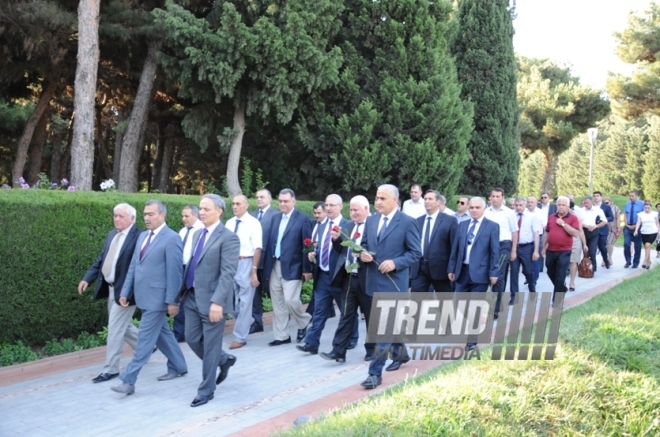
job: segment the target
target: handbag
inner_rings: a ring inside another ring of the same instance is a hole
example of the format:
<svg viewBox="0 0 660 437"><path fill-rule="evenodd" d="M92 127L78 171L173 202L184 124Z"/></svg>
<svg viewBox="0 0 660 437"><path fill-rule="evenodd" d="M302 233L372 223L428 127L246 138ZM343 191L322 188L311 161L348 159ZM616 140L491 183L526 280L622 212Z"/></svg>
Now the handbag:
<svg viewBox="0 0 660 437"><path fill-rule="evenodd" d="M593 266L591 260L587 257L583 257L579 264L578 265L578 276L581 278L592 278L593 276Z"/></svg>

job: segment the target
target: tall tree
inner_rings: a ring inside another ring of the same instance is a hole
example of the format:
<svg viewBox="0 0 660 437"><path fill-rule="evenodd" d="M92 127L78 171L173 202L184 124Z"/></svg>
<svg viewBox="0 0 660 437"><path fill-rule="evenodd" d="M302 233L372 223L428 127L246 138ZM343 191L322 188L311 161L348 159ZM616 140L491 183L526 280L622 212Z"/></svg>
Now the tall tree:
<svg viewBox="0 0 660 437"><path fill-rule="evenodd" d="M301 96L324 88L337 81L337 73L341 60L340 49L328 49L328 40L338 32L339 23L337 19L342 4L329 0L292 0L287 2L263 3L245 0L215 1L200 19L182 7L169 1L165 10L154 10L155 21L162 26L167 47L161 60L165 73L179 83L179 97L190 100L194 106L181 125L185 133L205 150L213 136L224 150L229 150L227 170L227 184L230 196L241 192L238 175L239 163L246 122L250 117L268 120L271 113L279 123L286 124L290 122Z"/></svg>
<svg viewBox="0 0 660 437"><path fill-rule="evenodd" d="M658 171L657 164L660 160L660 117L656 116L652 116L649 120L649 124L647 128L648 140L648 148L644 156L643 163L643 167L642 182L644 195L646 199L651 199L655 202L660 201L660 172Z"/></svg>
<svg viewBox="0 0 660 437"><path fill-rule="evenodd" d="M98 29L99 25L100 0L80 0L78 8L78 51L75 81L75 93L74 104L75 120L73 128L73 138L71 148L71 182L78 190L92 190L92 175L94 160L95 100L99 57Z"/></svg>
<svg viewBox="0 0 660 437"><path fill-rule="evenodd" d="M543 182L541 188L545 191L553 191L555 187L554 177L559 155L568 149L573 138L582 133L609 114L609 103L599 92L589 87L580 85L578 78L571 75L569 69L561 67L546 59L536 59L519 57L518 101L522 112L519 123L521 146L526 152L540 151L545 157L545 169Z"/></svg>
<svg viewBox="0 0 660 437"><path fill-rule="evenodd" d="M457 14L458 28L451 48L455 56L459 80L462 85L461 97L474 103L474 130L468 144L469 160L461 181L461 190L466 193L483 194L498 186L510 193L516 192L519 160L516 130L518 115L516 96L516 64L513 46L513 36L512 11L509 7L509 0L460 0Z"/></svg>

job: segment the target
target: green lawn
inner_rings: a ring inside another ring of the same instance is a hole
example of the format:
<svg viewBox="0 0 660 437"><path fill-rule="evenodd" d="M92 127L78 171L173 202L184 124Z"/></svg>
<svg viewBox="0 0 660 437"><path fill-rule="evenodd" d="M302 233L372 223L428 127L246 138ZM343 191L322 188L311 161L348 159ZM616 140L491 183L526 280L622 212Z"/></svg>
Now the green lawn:
<svg viewBox="0 0 660 437"><path fill-rule="evenodd" d="M482 361L458 362L442 367L310 423L290 430L282 434L288 436L500 436L660 436L660 286L660 269L655 269L622 284L578 307L564 312L560 332L560 342L555 361L488 361L489 352L482 354Z"/></svg>

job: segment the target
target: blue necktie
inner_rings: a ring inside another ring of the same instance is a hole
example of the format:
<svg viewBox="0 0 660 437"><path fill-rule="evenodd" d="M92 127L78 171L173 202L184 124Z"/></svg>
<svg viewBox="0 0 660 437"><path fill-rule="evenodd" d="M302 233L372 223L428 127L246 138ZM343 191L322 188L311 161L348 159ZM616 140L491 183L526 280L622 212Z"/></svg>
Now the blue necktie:
<svg viewBox="0 0 660 437"><path fill-rule="evenodd" d="M189 264L189 268L186 277L186 288L189 289L193 287L194 283L194 273L198 262L201 256L202 251L204 246L205 240L208 231L205 227L202 231L202 234L199 239L193 256Z"/></svg>
<svg viewBox="0 0 660 437"><path fill-rule="evenodd" d="M384 217L383 220L383 224L377 236L377 239L379 242L384 233L387 227L387 225L388 217Z"/></svg>
<svg viewBox="0 0 660 437"><path fill-rule="evenodd" d="M149 234L148 239L146 243L142 249L140 253L140 260L142 260L151 242L152 238L154 234L152 230Z"/></svg>
<svg viewBox="0 0 660 437"><path fill-rule="evenodd" d="M279 259L281 256L281 243L286 226L288 222L288 216L284 215L283 214L279 227L278 236L275 251L275 258Z"/></svg>
<svg viewBox="0 0 660 437"><path fill-rule="evenodd" d="M190 227L188 227L184 238L183 241L182 246L185 248L186 243L189 236L190 232L192 228Z"/></svg>
<svg viewBox="0 0 660 437"><path fill-rule="evenodd" d="M237 233L239 225L241 222L242 221L238 219L237 218L235 227L234 231L235 235Z"/></svg>
<svg viewBox="0 0 660 437"><path fill-rule="evenodd" d="M333 225L333 221L329 221L327 225L328 226L326 235L324 241L322 250L322 254L321 265L324 269L328 268L329 259L330 255L330 247L331 233Z"/></svg>
<svg viewBox="0 0 660 437"><path fill-rule="evenodd" d="M424 233L423 250L422 250L424 257L425 260L428 260L428 245L430 241L430 233L431 223L432 217L429 216L427 219L426 228Z"/></svg>
<svg viewBox="0 0 660 437"><path fill-rule="evenodd" d="M263 210L259 210L258 220L261 221L263 216Z"/></svg>
<svg viewBox="0 0 660 437"><path fill-rule="evenodd" d="M473 220L466 237L465 244L464 253L467 254L467 248L472 242L474 238L474 232L477 222L478 224L477 220Z"/></svg>

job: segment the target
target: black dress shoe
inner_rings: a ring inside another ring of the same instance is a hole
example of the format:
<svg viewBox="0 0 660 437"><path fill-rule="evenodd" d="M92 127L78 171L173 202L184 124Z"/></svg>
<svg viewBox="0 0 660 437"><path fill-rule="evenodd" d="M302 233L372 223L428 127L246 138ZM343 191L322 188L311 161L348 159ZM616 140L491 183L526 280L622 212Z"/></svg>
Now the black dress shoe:
<svg viewBox="0 0 660 437"><path fill-rule="evenodd" d="M275 340L271 342L268 343L269 346L277 346L291 343L291 339L290 337L285 340Z"/></svg>
<svg viewBox="0 0 660 437"><path fill-rule="evenodd" d="M367 351L367 352L364 358L364 361L373 361L375 358L375 352L373 351Z"/></svg>
<svg viewBox="0 0 660 437"><path fill-rule="evenodd" d="M374 375L369 375L368 378L360 385L368 389L374 389L379 385L381 385L382 381L382 377Z"/></svg>
<svg viewBox="0 0 660 437"><path fill-rule="evenodd" d="M475 349L476 347L476 343L468 343L466 346L466 350L469 351L471 351Z"/></svg>
<svg viewBox="0 0 660 437"><path fill-rule="evenodd" d="M299 344L303 340L306 334L307 329L306 327L302 329L298 329L296 340Z"/></svg>
<svg viewBox="0 0 660 437"><path fill-rule="evenodd" d="M97 383L104 382L108 381L118 376L120 374L118 373L111 374L107 373L103 373L92 379L93 383Z"/></svg>
<svg viewBox="0 0 660 437"><path fill-rule="evenodd" d="M497 320L499 315L497 314L499 313L494 313L494 317L493 315L494 320Z"/></svg>
<svg viewBox="0 0 660 437"><path fill-rule="evenodd" d="M638 268L638 264L634 264L633 263L632 268Z"/></svg>
<svg viewBox="0 0 660 437"><path fill-rule="evenodd" d="M190 405L192 407L197 407L203 405L207 403L214 398L214 394L212 392L212 394L208 396L200 395L196 396Z"/></svg>
<svg viewBox="0 0 660 437"><path fill-rule="evenodd" d="M339 363L345 363L345 355L341 355L333 351L329 353L321 352L319 355L323 358L327 360L333 360Z"/></svg>
<svg viewBox="0 0 660 437"><path fill-rule="evenodd" d="M624 268L628 268L632 265L630 263L626 263L624 266Z"/></svg>
<svg viewBox="0 0 660 437"><path fill-rule="evenodd" d="M389 371L394 371L398 370L401 366L401 365L406 363L410 361L410 357L408 357L401 360L395 360L384 370Z"/></svg>
<svg viewBox="0 0 660 437"><path fill-rule="evenodd" d="M357 346L357 342L350 342L347 348L349 350L353 349Z"/></svg>
<svg viewBox="0 0 660 437"><path fill-rule="evenodd" d="M254 323L250 326L249 334L252 334L264 331L263 326L258 325Z"/></svg>
<svg viewBox="0 0 660 437"><path fill-rule="evenodd" d="M305 343L304 345L297 345L296 348L300 351L304 352L308 352L313 355L318 353L318 348Z"/></svg>
<svg viewBox="0 0 660 437"><path fill-rule="evenodd" d="M216 385L217 385L223 382L226 378L228 374L229 368L234 365L236 361L236 357L232 355L228 355L227 359L223 364L219 366L220 370L220 372L216 380Z"/></svg>

